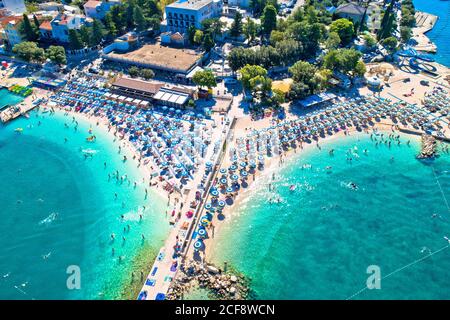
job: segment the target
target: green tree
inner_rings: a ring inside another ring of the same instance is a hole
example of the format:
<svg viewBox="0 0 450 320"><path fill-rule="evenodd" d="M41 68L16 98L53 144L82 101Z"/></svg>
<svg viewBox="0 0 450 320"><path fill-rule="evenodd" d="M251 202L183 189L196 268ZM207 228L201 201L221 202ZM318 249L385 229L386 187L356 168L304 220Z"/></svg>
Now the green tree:
<svg viewBox="0 0 450 320"><path fill-rule="evenodd" d="M37 43L35 42L26 41L15 45L12 50L14 54L15 54L20 58L26 61L31 62L44 62L45 60L45 54L44 49L38 47Z"/></svg>
<svg viewBox="0 0 450 320"><path fill-rule="evenodd" d="M401 26L400 29L400 34L402 42L404 43L408 42L411 39L412 35L412 31L410 27L406 26Z"/></svg>
<svg viewBox="0 0 450 320"><path fill-rule="evenodd" d="M366 67L363 61L359 60L356 64L353 71L354 76L364 76L364 75L366 72Z"/></svg>
<svg viewBox="0 0 450 320"><path fill-rule="evenodd" d="M206 33L203 38L203 42L202 45L206 52L208 52L214 47L215 43L211 34L212 33Z"/></svg>
<svg viewBox="0 0 450 320"><path fill-rule="evenodd" d="M23 14L23 20L19 27L19 32L24 36L26 40L31 41L37 41L39 37L39 28L35 26L37 25L31 24L31 23L27 15L28 14Z"/></svg>
<svg viewBox="0 0 450 320"><path fill-rule="evenodd" d="M276 43L281 41L285 39L286 36L285 33L277 30L272 30L271 34L270 35L270 42L272 45L276 45Z"/></svg>
<svg viewBox="0 0 450 320"><path fill-rule="evenodd" d="M357 68L361 67L357 65L362 55L360 52L354 49L335 49L337 50L332 50L328 52L325 56L323 60L323 66L328 69L333 70L339 71L345 74L352 75L350 74L356 75L354 74L358 72Z"/></svg>
<svg viewBox="0 0 450 320"><path fill-rule="evenodd" d="M79 34L83 44L83 46L89 46L91 42L92 30L91 28L85 25L83 25L79 30Z"/></svg>
<svg viewBox="0 0 450 320"><path fill-rule="evenodd" d="M51 45L45 52L46 58L50 59L53 62L59 65L63 65L67 64L66 52L65 51L64 47L60 46L55 46Z"/></svg>
<svg viewBox="0 0 450 320"><path fill-rule="evenodd" d="M154 72L150 69L142 69L141 71L140 69L140 74L144 79L148 80L154 77L155 76Z"/></svg>
<svg viewBox="0 0 450 320"><path fill-rule="evenodd" d="M336 32L330 32L327 39L325 43L326 48L329 49L329 50L338 48L341 42L341 38L340 38L338 33Z"/></svg>
<svg viewBox="0 0 450 320"><path fill-rule="evenodd" d="M366 46L369 47L373 47L375 46L377 42L375 38L369 34L364 34L362 37L364 41Z"/></svg>
<svg viewBox="0 0 450 320"><path fill-rule="evenodd" d="M291 73L292 77L292 79L296 82L300 82L304 83L309 86L311 86L316 83L315 74L317 70L317 68L313 65L305 61L299 61L289 68L289 72Z"/></svg>
<svg viewBox="0 0 450 320"><path fill-rule="evenodd" d="M136 25L135 13L136 5L136 0L127 0L126 9L126 10L123 15L124 17L127 29L131 29L135 27Z"/></svg>
<svg viewBox="0 0 450 320"><path fill-rule="evenodd" d="M92 29L92 33L91 40L90 44L93 46L100 44L103 39L105 32L104 26L100 20L96 19L94 19Z"/></svg>
<svg viewBox="0 0 450 320"><path fill-rule="evenodd" d="M230 31L230 35L235 38L240 36L241 35L243 30L242 15L239 11L236 11L233 22L232 23Z"/></svg>
<svg viewBox="0 0 450 320"><path fill-rule="evenodd" d="M39 32L40 22L36 15L33 14L33 21L34 25L37 30L37 32Z"/></svg>
<svg viewBox="0 0 450 320"><path fill-rule="evenodd" d="M205 70L203 71L197 71L194 75L192 79L194 83L200 87L206 87L209 89L216 86L217 84L216 79L212 71L210 70Z"/></svg>
<svg viewBox="0 0 450 320"><path fill-rule="evenodd" d="M117 36L118 32L118 31L114 22L112 16L111 12L108 12L105 16L105 25L107 33L112 37L113 37Z"/></svg>
<svg viewBox="0 0 450 320"><path fill-rule="evenodd" d="M69 32L69 47L74 50L82 49L84 47L82 37L81 39L80 33L78 30L74 29L70 29Z"/></svg>
<svg viewBox="0 0 450 320"><path fill-rule="evenodd" d="M277 11L275 7L273 5L269 4L264 9L263 15L261 19L262 23L262 30L265 35L270 35L271 31L275 29L276 29L277 19Z"/></svg>
<svg viewBox="0 0 450 320"><path fill-rule="evenodd" d="M347 19L343 18L331 22L333 23L330 26L330 33L334 32L338 34L341 40L342 45L348 45L351 41L354 35L354 29L353 22Z"/></svg>
<svg viewBox="0 0 450 320"><path fill-rule="evenodd" d="M196 30L194 36L194 38L193 39L195 44L201 44L203 39L203 31L200 30Z"/></svg>
<svg viewBox="0 0 450 320"><path fill-rule="evenodd" d="M397 39L395 37L391 36L392 37L388 37L382 40L381 43L390 53L394 52L397 47L398 43Z"/></svg>
<svg viewBox="0 0 450 320"><path fill-rule="evenodd" d="M148 26L147 21L144 15L143 11L139 6L135 6L134 11L134 22L138 31L142 31L146 30Z"/></svg>
<svg viewBox="0 0 450 320"><path fill-rule="evenodd" d="M140 72L139 68L135 67L137 66L133 66L129 68L128 69L128 73L132 78L133 76L133 78L138 76Z"/></svg>
<svg viewBox="0 0 450 320"><path fill-rule="evenodd" d="M248 64L239 70L241 76L241 80L243 85L245 89L251 89L251 79L255 78L259 76L266 77L267 75L267 70L264 68L258 65L248 65Z"/></svg>
<svg viewBox="0 0 450 320"><path fill-rule="evenodd" d="M243 27L243 32L246 38L249 42L252 42L256 37L258 33L258 24L253 21L254 20L249 17L247 17L246 22Z"/></svg>
<svg viewBox="0 0 450 320"><path fill-rule="evenodd" d="M189 41L190 44L194 44L195 43L194 38L197 30L194 25L190 25L187 31L187 33Z"/></svg>

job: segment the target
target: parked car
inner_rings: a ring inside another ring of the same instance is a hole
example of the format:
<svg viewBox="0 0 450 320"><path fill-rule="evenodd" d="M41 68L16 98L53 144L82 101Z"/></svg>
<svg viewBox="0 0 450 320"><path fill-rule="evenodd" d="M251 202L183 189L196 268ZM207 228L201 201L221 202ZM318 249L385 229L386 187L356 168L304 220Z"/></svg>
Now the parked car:
<svg viewBox="0 0 450 320"><path fill-rule="evenodd" d="M225 78L224 80L224 84L227 85L232 85L237 84L238 81L236 79L232 78Z"/></svg>

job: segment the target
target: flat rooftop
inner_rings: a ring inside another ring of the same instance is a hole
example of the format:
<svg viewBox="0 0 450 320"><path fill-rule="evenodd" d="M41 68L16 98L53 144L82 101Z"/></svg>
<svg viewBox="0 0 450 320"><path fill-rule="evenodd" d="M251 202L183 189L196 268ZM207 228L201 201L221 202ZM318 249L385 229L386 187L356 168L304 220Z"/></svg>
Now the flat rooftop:
<svg viewBox="0 0 450 320"><path fill-rule="evenodd" d="M212 0L177 0L177 1L166 6L166 8L178 8L195 10L199 9L212 2L214 1Z"/></svg>
<svg viewBox="0 0 450 320"><path fill-rule="evenodd" d="M147 66L151 68L166 70L170 70L178 72L187 73L196 62L200 59L202 55L195 52L195 51L187 49L181 49L162 46L159 44L147 44L138 49L131 52L123 53L111 53L107 54L107 57L120 60L122 62Z"/></svg>

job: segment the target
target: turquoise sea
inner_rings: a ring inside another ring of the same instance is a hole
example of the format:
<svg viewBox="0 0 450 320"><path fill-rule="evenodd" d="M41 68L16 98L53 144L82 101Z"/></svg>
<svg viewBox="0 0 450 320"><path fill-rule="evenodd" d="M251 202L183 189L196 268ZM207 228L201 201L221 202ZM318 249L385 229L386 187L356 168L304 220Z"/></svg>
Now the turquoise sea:
<svg viewBox="0 0 450 320"><path fill-rule="evenodd" d="M9 92L8 89L4 88L3 88L1 89L0 90L0 110L9 105L14 105L19 103L24 100L23 99L23 98L19 96Z"/></svg>
<svg viewBox="0 0 450 320"><path fill-rule="evenodd" d="M379 299L450 299L450 276L450 247L444 236L450 237L450 214L448 204L450 200L450 155L446 154L433 161L421 162L415 158L420 148L420 141L416 138L401 136L402 145L376 145L368 135L361 134L322 144L322 152L315 148L295 155L286 161L281 168L275 168L275 178L270 171L250 186L251 192L243 194L242 203L234 208L233 216L227 216L216 241L217 246L212 253L212 260L221 265L226 261L251 278L255 299ZM353 295L366 287L367 268L372 265L380 266L381 280L381 290L364 290L357 295ZM296 185L295 191L290 190L290 185ZM269 191L270 182L275 190ZM411 145L407 145L407 139L411 139ZM328 153L334 148L334 156Z"/></svg>
<svg viewBox="0 0 450 320"><path fill-rule="evenodd" d="M436 61L450 68L450 1L440 0L414 0L413 2L416 10L422 11L433 14L439 17L438 21L432 30L426 34L430 40L436 44L438 48L437 52L435 56Z"/></svg>
<svg viewBox="0 0 450 320"><path fill-rule="evenodd" d="M133 261L141 248L148 245L154 252L158 251L168 233L168 223L164 221L165 202L150 190L147 200L136 164L131 159L124 163L122 155L118 153L118 146L113 140L113 136L94 128L93 133L98 137L95 143L87 142L89 125L81 120L75 132L73 120L60 114L52 115L33 112L30 119L18 119L5 126L0 125L0 204L0 299L110 299L119 298L123 285L129 283ZM66 285L68 275L67 268L72 265L79 266L81 290L69 290ZM112 177L117 169L121 177L127 175L123 183ZM22 133L14 132L17 127L24 128ZM111 241L112 232L116 235L115 241ZM93 154L85 159L85 152ZM149 256L149 266L154 262ZM133 182L138 181L136 189ZM115 201L114 193L119 195ZM140 213L144 216L140 222Z"/></svg>

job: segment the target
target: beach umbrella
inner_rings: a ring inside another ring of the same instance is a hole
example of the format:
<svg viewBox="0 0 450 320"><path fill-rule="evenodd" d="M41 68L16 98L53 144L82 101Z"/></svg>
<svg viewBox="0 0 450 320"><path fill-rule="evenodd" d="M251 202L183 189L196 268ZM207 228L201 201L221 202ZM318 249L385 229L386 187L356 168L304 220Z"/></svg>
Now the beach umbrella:
<svg viewBox="0 0 450 320"><path fill-rule="evenodd" d="M206 211L207 210L210 210L212 207L211 203L207 203L205 206Z"/></svg>
<svg viewBox="0 0 450 320"><path fill-rule="evenodd" d="M227 184L227 179L223 178L220 180L221 185L222 184Z"/></svg>
<svg viewBox="0 0 450 320"><path fill-rule="evenodd" d="M247 163L245 162L241 162L240 165L242 167L246 167Z"/></svg>
<svg viewBox="0 0 450 320"><path fill-rule="evenodd" d="M215 196L215 197L219 195L219 192L216 190L212 190L211 193L211 195Z"/></svg>
<svg viewBox="0 0 450 320"><path fill-rule="evenodd" d="M228 187L226 190L227 193L230 193L234 191L232 187Z"/></svg>
<svg viewBox="0 0 450 320"><path fill-rule="evenodd" d="M249 174L245 171L243 169L240 173L242 177L247 177L248 175Z"/></svg>
<svg viewBox="0 0 450 320"><path fill-rule="evenodd" d="M218 203L219 207L223 207L222 208L225 206L225 202L222 200L221 199Z"/></svg>
<svg viewBox="0 0 450 320"><path fill-rule="evenodd" d="M231 180L236 181L239 179L239 176L235 174L234 173L231 177Z"/></svg>
<svg viewBox="0 0 450 320"><path fill-rule="evenodd" d="M228 168L232 171L234 171L238 168L234 165L232 165Z"/></svg>
<svg viewBox="0 0 450 320"><path fill-rule="evenodd" d="M196 251L200 250L203 246L203 244L201 240L197 240L194 244L194 248Z"/></svg>
<svg viewBox="0 0 450 320"><path fill-rule="evenodd" d="M198 235L202 238L205 238L207 234L206 230L204 228L200 228L198 231Z"/></svg>
<svg viewBox="0 0 450 320"><path fill-rule="evenodd" d="M222 174L226 174L227 170L224 168L222 168L218 171Z"/></svg>

